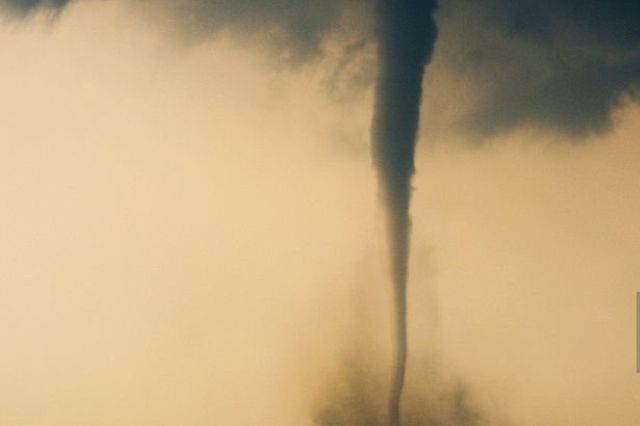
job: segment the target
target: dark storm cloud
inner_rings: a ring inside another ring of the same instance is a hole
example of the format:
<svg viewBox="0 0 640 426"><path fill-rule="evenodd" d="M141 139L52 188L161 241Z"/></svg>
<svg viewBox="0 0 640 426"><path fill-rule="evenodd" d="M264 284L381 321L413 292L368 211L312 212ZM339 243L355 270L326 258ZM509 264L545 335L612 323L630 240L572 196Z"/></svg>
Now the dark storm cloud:
<svg viewBox="0 0 640 426"><path fill-rule="evenodd" d="M165 15L159 21L160 25L176 26L186 34L195 37L209 37L223 30L232 30L236 36L248 38L273 48L293 60L301 61L317 56L320 52L320 45L325 36L339 26L344 12L356 8L360 17L356 22L351 22L351 26L357 26L368 19L367 9L370 9L368 0L182 0L128 0L127 2L151 16ZM13 14L24 15L37 10L58 11L70 3L85 0L0 0L0 7Z"/></svg>
<svg viewBox="0 0 640 426"><path fill-rule="evenodd" d="M440 20L442 45L438 49L437 61L443 61L446 68L471 89L474 101L459 123L472 133L490 136L525 126L530 126L556 130L577 137L610 130L612 111L628 97L636 97L640 78L640 1L575 0L448 0Z"/></svg>
<svg viewBox="0 0 640 426"><path fill-rule="evenodd" d="M640 83L640 2L632 0L442 0L439 16L440 38L434 61L452 80L464 85L463 97L473 101L455 121L438 124L477 135L492 136L524 126L552 129L578 137L611 129L611 112L627 98L637 96ZM177 0L128 0L132 5L154 13L162 10L168 17L166 24L176 26L197 37L207 37L226 29L237 35L269 47L293 61L304 61L321 54L321 43L328 34L345 27L361 33L362 39L370 39L371 10L374 0ZM71 0L0 0L0 6L16 15L26 15L38 9L59 11ZM353 12L346 23L340 20L349 9ZM450 91L449 103L459 101L454 91ZM429 0L415 0L414 5L430 4ZM428 47L428 40L424 46L412 45L415 50ZM427 116L426 124L433 124Z"/></svg>
<svg viewBox="0 0 640 426"><path fill-rule="evenodd" d="M354 8L359 8L361 16L365 17L368 0L181 0L160 0L154 5L136 0L130 0L149 8L163 7L174 18L176 23L187 33L199 37L207 37L223 29L230 29L237 36L251 38L255 41L267 44L297 60L304 60L314 57L320 53L320 45L325 36L339 26L344 12Z"/></svg>
<svg viewBox="0 0 640 426"><path fill-rule="evenodd" d="M444 63L444 69L466 85L473 102L458 122L442 123L451 129L461 128L469 134L489 137L523 127L535 127L554 130L576 137L610 130L612 113L627 97L634 96L640 83L640 2L618 0L444 0L438 22L441 27L439 44L435 60ZM321 54L321 42L328 34L342 28L340 20L346 11L357 10L344 25L361 34L363 40L374 40L370 33L371 7L375 0L171 0L159 0L152 5L138 0L130 0L152 8L163 7L187 33L206 38L222 29L229 29L237 35L270 47L296 61L304 61ZM405 49L430 49L430 40L405 40L393 48L398 56ZM428 0L414 0L410 6L420 8L432 2ZM384 34L378 26L377 36ZM452 95L449 102L458 102Z"/></svg>
<svg viewBox="0 0 640 426"><path fill-rule="evenodd" d="M19 15L25 15L39 8L45 8L54 10L58 10L67 5L70 0L0 0L0 7L11 13Z"/></svg>

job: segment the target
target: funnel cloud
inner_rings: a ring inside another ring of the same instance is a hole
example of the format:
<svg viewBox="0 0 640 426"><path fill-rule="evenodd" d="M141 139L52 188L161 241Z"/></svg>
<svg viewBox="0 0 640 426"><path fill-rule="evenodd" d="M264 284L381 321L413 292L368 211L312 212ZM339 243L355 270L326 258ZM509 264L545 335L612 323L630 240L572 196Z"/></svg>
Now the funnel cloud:
<svg viewBox="0 0 640 426"><path fill-rule="evenodd" d="M414 172L414 156L416 136L418 127L424 69L431 56L436 35L436 27L432 15L438 4L434 1L402 1L380 0L377 5L378 56L379 69L375 92L375 108L372 126L372 156L378 176L380 194L386 215L391 277L393 286L395 313L395 360L389 400L389 425L396 426L400 425L400 404L405 376L407 352L406 298L410 237L410 220L409 213L411 193L411 179Z"/></svg>

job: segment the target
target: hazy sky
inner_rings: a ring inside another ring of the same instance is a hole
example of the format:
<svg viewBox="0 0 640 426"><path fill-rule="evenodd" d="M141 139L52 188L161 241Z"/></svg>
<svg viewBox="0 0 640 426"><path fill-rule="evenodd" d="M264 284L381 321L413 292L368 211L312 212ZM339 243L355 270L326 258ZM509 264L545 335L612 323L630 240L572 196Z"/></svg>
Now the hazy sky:
<svg viewBox="0 0 640 426"><path fill-rule="evenodd" d="M386 358L389 310L375 181L368 149L372 98L369 88L354 89L334 79L337 68L367 81L369 50L361 48L357 64L340 65L337 40L326 41L329 56L294 66L276 66L264 49L223 33L217 38L179 38L118 2L83 2L71 5L57 20L8 21L0 27L0 199L0 424L11 426L311 425L316 395L340 366L341 350L360 338L351 310L365 303L369 312L370 351L381 359ZM471 101L460 96L462 83L444 75L444 59L427 74L424 115L437 110L432 139L427 123L421 127L413 210L414 251L411 268L412 343L417 351L436 352L446 376L462 378L485 406L519 425L635 425L640 414L640 383L635 371L635 294L640 273L640 168L640 108L629 102L614 112L612 132L593 135L580 144L533 124L489 138L482 146L462 143L469 130L446 129L445 123L463 123Z"/></svg>

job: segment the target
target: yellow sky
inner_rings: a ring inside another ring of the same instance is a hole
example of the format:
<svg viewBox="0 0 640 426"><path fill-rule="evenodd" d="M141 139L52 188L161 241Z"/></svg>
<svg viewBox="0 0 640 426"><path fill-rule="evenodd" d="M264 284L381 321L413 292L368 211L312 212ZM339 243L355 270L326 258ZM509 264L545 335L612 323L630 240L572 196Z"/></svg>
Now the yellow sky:
<svg viewBox="0 0 640 426"><path fill-rule="evenodd" d="M87 3L73 6L55 23L6 24L0 31L0 199L0 424L11 426L96 425L307 425L314 392L337 363L349 322L354 284L374 275L369 294L380 356L385 357L387 307L374 181L367 150L371 94L358 95L345 102L333 102L325 91L331 64L276 71L263 55L225 39L194 45L176 44L115 3ZM486 395L521 425L635 425L640 412L640 382L635 370L635 292L639 290L640 183L640 108L629 106L618 114L616 132L581 146L552 140L553 136L521 132L479 149L444 143L420 145L415 183L412 278L413 346L436 347L447 369ZM435 335L421 341L424 317L437 322Z"/></svg>

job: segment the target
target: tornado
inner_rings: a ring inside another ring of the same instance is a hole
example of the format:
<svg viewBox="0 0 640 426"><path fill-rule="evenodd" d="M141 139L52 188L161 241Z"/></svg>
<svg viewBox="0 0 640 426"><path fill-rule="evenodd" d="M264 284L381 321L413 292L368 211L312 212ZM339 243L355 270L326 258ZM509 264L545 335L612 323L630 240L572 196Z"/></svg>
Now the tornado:
<svg viewBox="0 0 640 426"><path fill-rule="evenodd" d="M384 214L394 306L393 326L394 356L389 393L388 420L389 426L400 426L400 406L405 377L407 354L407 285L411 222L410 215L411 183L414 172L414 156L422 92L422 81L425 68L431 58L437 31L433 16L437 6L437 0L377 0L376 15L378 70L375 91L375 102L372 126L372 157L378 180L378 191Z"/></svg>

